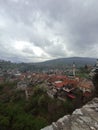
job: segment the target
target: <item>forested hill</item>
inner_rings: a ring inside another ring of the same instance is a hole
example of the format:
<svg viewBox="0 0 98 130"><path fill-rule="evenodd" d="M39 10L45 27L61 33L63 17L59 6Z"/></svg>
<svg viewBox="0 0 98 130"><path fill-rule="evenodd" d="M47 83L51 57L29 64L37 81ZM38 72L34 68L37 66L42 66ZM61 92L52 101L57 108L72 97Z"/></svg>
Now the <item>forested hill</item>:
<svg viewBox="0 0 98 130"><path fill-rule="evenodd" d="M81 65L79 66L87 64L94 65L96 62L96 58L80 57L71 57L69 58L62 58L58 59L50 60L44 62L38 63L36 64L45 65L51 65L60 64L64 64L67 65L65 64L69 65L73 63L73 62L77 65Z"/></svg>
<svg viewBox="0 0 98 130"><path fill-rule="evenodd" d="M69 66L73 64L73 62L75 63L77 67L80 67L86 65L86 64L91 65L95 65L96 61L96 58L79 57L78 57L72 57L68 58L62 58L58 59L50 60L44 62L30 63L13 63L9 61L0 60L0 69L8 70L9 69L13 69L17 68L19 70L24 70L22 71L27 70L33 71L40 70L44 70L48 68L48 69L51 68L56 68L54 67L58 68L62 68L64 66Z"/></svg>

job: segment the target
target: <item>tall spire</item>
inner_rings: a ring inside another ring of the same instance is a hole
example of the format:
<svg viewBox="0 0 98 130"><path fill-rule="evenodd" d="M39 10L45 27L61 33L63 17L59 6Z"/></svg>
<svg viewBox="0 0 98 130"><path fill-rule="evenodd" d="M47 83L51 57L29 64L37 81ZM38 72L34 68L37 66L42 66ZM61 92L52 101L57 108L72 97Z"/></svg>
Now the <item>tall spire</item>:
<svg viewBox="0 0 98 130"><path fill-rule="evenodd" d="M76 74L76 66L74 62L73 63L72 70L74 78Z"/></svg>

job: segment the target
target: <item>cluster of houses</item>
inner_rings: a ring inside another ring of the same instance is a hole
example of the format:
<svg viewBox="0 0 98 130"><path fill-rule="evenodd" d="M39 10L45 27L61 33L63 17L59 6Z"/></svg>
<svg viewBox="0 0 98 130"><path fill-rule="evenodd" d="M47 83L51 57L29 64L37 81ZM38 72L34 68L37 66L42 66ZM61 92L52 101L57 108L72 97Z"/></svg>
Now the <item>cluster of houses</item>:
<svg viewBox="0 0 98 130"><path fill-rule="evenodd" d="M17 70L9 70L6 72L0 70L0 83L2 83L6 81L15 82L17 82L17 86L16 86L18 90L26 91L25 92L27 100L29 96L33 94L32 93L34 86L38 85L43 87L43 85L46 89L48 95L53 98L58 98L62 100L66 100L66 98L74 99L77 98L76 94L77 90L80 90L83 94L83 96L88 98L91 97L94 90L94 86L91 80L83 79L80 78L76 76L75 71L76 69L74 64L73 67L73 76L70 77L65 75L61 73L62 74L53 73L55 74L40 73L28 72L22 73Z"/></svg>
<svg viewBox="0 0 98 130"><path fill-rule="evenodd" d="M82 79L78 77L74 76L73 77L69 77L64 75L52 74L33 73L21 73L23 74L19 75L18 76L20 80L17 83L17 89L21 90L25 90L25 91L27 98L31 95L32 95L33 88L38 85L39 86L44 87L46 90L48 95L53 98L58 98L62 100L66 100L66 98L72 99L76 99L77 97L77 93L78 91L76 90L80 90L83 94L83 98L84 97L88 98L91 97L94 91L94 86L91 80L86 79Z"/></svg>
<svg viewBox="0 0 98 130"><path fill-rule="evenodd" d="M75 99L77 98L77 92L80 92L76 90L80 90L85 98L90 98L92 95L94 90L94 86L92 82L92 81L85 79L81 79L78 77L74 77L74 76L70 78L70 77L59 75L61 76L57 76L53 75L55 76L52 75L48 80L47 82L48 86L48 92L47 90L48 95L52 97L52 98L55 97L57 98L58 96L59 99L66 100L66 98Z"/></svg>

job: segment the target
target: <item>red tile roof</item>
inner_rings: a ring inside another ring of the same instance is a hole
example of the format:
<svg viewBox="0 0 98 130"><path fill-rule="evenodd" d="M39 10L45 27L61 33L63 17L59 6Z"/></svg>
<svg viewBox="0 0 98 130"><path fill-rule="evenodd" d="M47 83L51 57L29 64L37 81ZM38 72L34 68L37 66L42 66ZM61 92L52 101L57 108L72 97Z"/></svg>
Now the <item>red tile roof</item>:
<svg viewBox="0 0 98 130"><path fill-rule="evenodd" d="M91 95L91 93L87 91L83 94L83 96L88 97L92 96Z"/></svg>
<svg viewBox="0 0 98 130"><path fill-rule="evenodd" d="M59 88L63 87L64 83L62 81L61 83L57 83L53 84L55 85L55 87Z"/></svg>
<svg viewBox="0 0 98 130"><path fill-rule="evenodd" d="M68 94L68 98L69 97L73 99L77 98L73 95L71 94Z"/></svg>
<svg viewBox="0 0 98 130"><path fill-rule="evenodd" d="M88 80L84 80L80 82L79 85L81 88L92 89L94 88L94 86L92 82Z"/></svg>

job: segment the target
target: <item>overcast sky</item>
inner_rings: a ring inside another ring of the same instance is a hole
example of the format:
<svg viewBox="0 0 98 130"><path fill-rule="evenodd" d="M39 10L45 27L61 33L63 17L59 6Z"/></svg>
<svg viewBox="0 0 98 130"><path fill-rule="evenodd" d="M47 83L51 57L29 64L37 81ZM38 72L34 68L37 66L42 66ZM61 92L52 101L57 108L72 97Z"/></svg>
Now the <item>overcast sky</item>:
<svg viewBox="0 0 98 130"><path fill-rule="evenodd" d="M59 58L79 56L86 57L93 57L98 58L98 0L0 0L0 59L9 60L16 62L36 62Z"/></svg>

